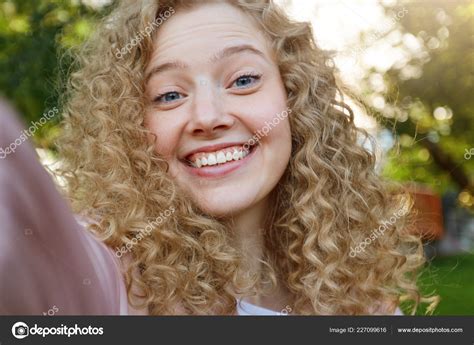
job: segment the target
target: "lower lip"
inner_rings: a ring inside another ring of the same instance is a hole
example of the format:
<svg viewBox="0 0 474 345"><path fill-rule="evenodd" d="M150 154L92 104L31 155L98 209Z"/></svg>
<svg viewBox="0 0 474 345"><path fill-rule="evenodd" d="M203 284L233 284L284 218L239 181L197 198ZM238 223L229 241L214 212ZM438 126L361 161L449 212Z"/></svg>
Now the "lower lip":
<svg viewBox="0 0 474 345"><path fill-rule="evenodd" d="M227 163L223 164L219 164L212 166L208 166L200 168L195 168L183 163L190 174L200 177L209 178L217 178L225 176L245 165L252 159L255 153L259 148L259 146L255 146L252 150L247 156L242 159L235 161L231 161Z"/></svg>

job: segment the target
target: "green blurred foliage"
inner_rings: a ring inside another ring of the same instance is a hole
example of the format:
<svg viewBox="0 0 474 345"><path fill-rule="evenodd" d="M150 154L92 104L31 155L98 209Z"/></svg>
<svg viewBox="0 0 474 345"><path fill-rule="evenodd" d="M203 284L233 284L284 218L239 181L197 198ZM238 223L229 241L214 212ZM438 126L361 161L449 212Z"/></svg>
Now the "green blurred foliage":
<svg viewBox="0 0 474 345"><path fill-rule="evenodd" d="M474 201L473 197L474 155L470 160L464 157L474 145L474 2L465 0L432 1L400 1L393 6L385 8L388 18L395 18L400 9L406 9L406 15L400 17L398 23L393 30L379 39L386 40L390 35L401 38L395 45L409 53L408 59L396 63L382 75L387 89L382 93L387 105L391 106L384 109L370 109L381 117L386 126L396 133L397 143L390 153L388 162L383 172L389 178L401 181L413 181L427 184L440 194L449 190L465 191L460 204L472 209ZM368 105L375 92L370 87L371 75L379 72L372 69L365 80L365 95ZM419 42L421 49L407 49L415 39Z"/></svg>
<svg viewBox="0 0 474 345"><path fill-rule="evenodd" d="M434 310L433 315L472 315L474 310L474 301L473 297L474 287L474 255L463 254L455 256L434 258L424 269L418 281L421 291L425 295L437 295L441 298L438 307ZM401 304L401 308L405 314L409 314L413 306L413 302L405 302ZM427 305L423 304L417 310L416 315L425 315Z"/></svg>
<svg viewBox="0 0 474 345"><path fill-rule="evenodd" d="M38 120L49 110L59 107L58 96L61 91L60 75L67 70L70 63L67 58L61 59L67 49L80 43L92 32L94 23L107 8L102 8L100 13L78 1L28 0L0 0L0 93L6 98L12 101L23 117L27 124ZM35 134L35 139L38 145L44 147L52 147L52 142L57 133L57 125L59 118L57 117L39 129Z"/></svg>

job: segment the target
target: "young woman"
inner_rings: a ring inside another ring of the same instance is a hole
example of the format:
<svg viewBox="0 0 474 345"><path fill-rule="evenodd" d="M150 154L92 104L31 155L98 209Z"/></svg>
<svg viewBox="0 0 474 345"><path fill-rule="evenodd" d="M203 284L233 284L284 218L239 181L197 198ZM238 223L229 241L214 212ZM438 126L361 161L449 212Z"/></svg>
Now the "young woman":
<svg viewBox="0 0 474 345"><path fill-rule="evenodd" d="M154 1L122 1L78 52L64 104L64 125L59 147L63 164L62 169L74 211L88 232L67 219L63 225L37 227L42 239L28 242L40 253L50 250L55 254L40 267L50 276L69 267L81 269L62 276L62 284L68 287L69 303L63 298L63 313L180 314L280 314L345 315L401 313L397 307L401 299L415 301L415 309L421 298L412 274L425 263L419 238L409 235L404 220L410 206L408 199L391 191L374 170L374 155L360 145L368 136L355 127L350 107L335 100L339 94L329 56L315 44L309 24L291 21L271 0L225 1ZM11 281L9 295L23 282L48 287L45 274ZM32 314L54 302L54 298L37 298L36 309L21 309ZM9 314L21 310L10 304L2 309ZM15 259L32 254L8 251ZM76 294L81 303L69 302ZM61 243L50 238L62 237ZM17 288L16 295L26 292ZM27 294L26 301L36 298ZM78 259L81 252L87 259Z"/></svg>

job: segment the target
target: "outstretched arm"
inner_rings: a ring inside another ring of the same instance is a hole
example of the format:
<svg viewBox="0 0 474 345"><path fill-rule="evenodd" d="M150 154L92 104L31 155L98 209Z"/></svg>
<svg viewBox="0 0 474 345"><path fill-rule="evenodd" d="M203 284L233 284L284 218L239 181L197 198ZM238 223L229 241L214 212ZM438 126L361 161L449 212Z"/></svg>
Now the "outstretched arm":
<svg viewBox="0 0 474 345"><path fill-rule="evenodd" d="M38 161L29 139L22 141L23 130L12 110L5 102L0 100L0 274L0 314L5 315L19 314L32 315L54 314L63 315L125 314L127 309L123 300L124 286L114 258L109 250L80 225L75 220L66 202L61 197L48 174Z"/></svg>

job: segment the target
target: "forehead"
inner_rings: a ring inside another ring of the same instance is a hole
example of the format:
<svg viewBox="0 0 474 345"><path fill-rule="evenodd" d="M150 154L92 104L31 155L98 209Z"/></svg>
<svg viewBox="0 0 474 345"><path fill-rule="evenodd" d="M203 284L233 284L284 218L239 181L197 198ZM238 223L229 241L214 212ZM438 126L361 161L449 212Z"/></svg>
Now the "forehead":
<svg viewBox="0 0 474 345"><path fill-rule="evenodd" d="M249 16L234 6L224 3L201 4L189 9L179 9L158 29L154 38L154 49L150 63L171 59L177 59L190 62L209 60L211 54L227 46L238 44L250 44L271 57L269 43L259 28Z"/></svg>

